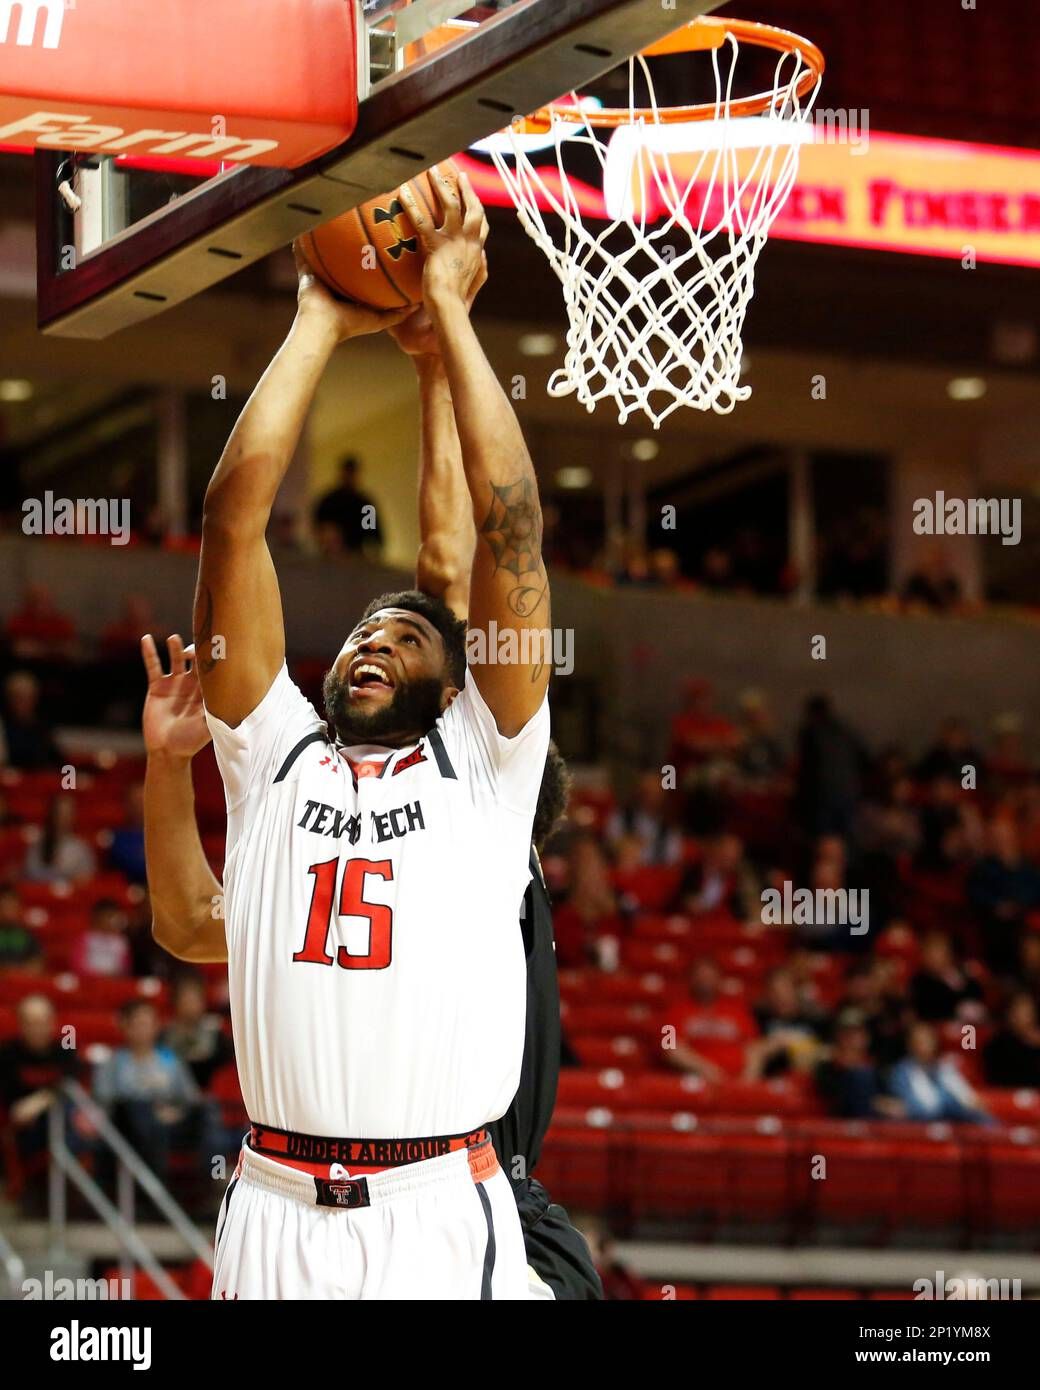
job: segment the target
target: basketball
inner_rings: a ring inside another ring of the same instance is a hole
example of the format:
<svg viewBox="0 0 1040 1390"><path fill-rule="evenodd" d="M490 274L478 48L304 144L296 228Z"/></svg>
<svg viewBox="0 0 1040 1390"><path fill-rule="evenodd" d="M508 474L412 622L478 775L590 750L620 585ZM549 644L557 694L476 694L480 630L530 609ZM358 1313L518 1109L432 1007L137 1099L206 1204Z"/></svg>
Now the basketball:
<svg viewBox="0 0 1040 1390"><path fill-rule="evenodd" d="M300 237L298 243L307 262L324 283L339 296L380 309L392 309L421 302L424 257L411 217L400 200L398 189L368 201ZM439 221L439 202L427 172L408 182L416 198Z"/></svg>

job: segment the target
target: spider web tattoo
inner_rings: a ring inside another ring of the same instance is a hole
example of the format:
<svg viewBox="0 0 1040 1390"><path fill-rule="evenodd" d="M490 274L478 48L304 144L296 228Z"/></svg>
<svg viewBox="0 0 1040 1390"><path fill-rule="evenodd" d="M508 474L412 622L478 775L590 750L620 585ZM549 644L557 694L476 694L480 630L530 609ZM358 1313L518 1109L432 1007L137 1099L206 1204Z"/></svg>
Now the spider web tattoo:
<svg viewBox="0 0 1040 1390"><path fill-rule="evenodd" d="M518 617L529 617L539 605L547 590L547 580L541 558L541 515L533 482L528 478L521 479L501 486L492 484L492 500L488 514L480 529L480 533L492 552L496 570L505 570L513 574L518 581L507 597L508 606ZM533 582L525 580L524 576L534 576Z"/></svg>

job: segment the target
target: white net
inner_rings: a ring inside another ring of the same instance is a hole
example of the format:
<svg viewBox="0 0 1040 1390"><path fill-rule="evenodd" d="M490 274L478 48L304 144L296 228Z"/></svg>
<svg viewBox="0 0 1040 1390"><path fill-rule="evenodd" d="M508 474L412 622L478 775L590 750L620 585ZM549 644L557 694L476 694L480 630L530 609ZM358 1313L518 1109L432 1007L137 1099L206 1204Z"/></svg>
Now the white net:
<svg viewBox="0 0 1040 1390"><path fill-rule="evenodd" d="M741 118L730 113L740 44L730 33L721 47L710 51L715 81L715 110L709 119L677 123L661 120L649 66L639 54L628 61L630 118L607 138L596 128L594 107L574 94L568 99L590 115L586 124L563 118L555 108L547 135L529 135L511 129L484 143L515 203L524 228L545 254L562 285L568 321L565 363L549 380L550 395L574 394L590 410L608 397L616 403L621 423L640 410L657 426L681 406L725 414L751 393L740 381L744 317L753 294L757 257L797 175L799 146L812 135L809 120L819 83L801 98L797 90L807 65L796 49L778 56L765 115ZM568 172L568 164L581 162L580 150L592 153L601 172L607 221L589 203L587 188ZM650 121L637 115L636 88L641 79L649 94ZM548 148L555 152L555 165L532 163L531 153Z"/></svg>

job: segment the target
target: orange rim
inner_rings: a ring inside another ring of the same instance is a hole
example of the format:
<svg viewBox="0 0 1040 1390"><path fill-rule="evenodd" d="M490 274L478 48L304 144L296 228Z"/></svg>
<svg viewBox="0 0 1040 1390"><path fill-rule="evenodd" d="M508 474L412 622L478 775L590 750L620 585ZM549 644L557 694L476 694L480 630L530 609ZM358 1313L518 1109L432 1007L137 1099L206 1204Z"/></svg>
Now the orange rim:
<svg viewBox="0 0 1040 1390"><path fill-rule="evenodd" d="M801 100L818 84L825 67L824 57L818 46L794 33L775 26L751 21L702 17L692 21L643 51L642 56L650 58L667 55L707 51L720 48L729 35L741 42L783 53L796 53L806 66L793 91ZM719 107L715 102L667 107L620 107L588 109L553 101L513 124L517 133L542 134L550 129L554 117L571 123L610 128L641 122L665 124L712 119L718 115ZM757 115L772 108L777 98L772 90L731 101L726 116L737 118Z"/></svg>

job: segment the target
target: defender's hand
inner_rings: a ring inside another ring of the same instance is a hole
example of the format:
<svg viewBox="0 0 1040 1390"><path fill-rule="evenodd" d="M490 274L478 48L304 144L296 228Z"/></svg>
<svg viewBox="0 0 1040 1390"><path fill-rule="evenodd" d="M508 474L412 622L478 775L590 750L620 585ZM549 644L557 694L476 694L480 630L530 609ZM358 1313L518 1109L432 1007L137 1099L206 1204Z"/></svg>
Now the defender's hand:
<svg viewBox="0 0 1040 1390"><path fill-rule="evenodd" d="M148 689L142 716L142 726L147 752L164 754L169 757L189 760L210 742L211 736L204 716L202 695L194 665L194 646L184 648L181 638L174 633L168 640L171 668L169 676L164 674L154 640L149 634L141 639L141 649L148 680Z"/></svg>
<svg viewBox="0 0 1040 1390"><path fill-rule="evenodd" d="M375 333L399 324L415 311L412 306L383 311L336 297L313 271L302 254L298 244L294 242L293 249L298 275L298 314L307 321L317 321L334 335L337 342L343 342L354 337Z"/></svg>

